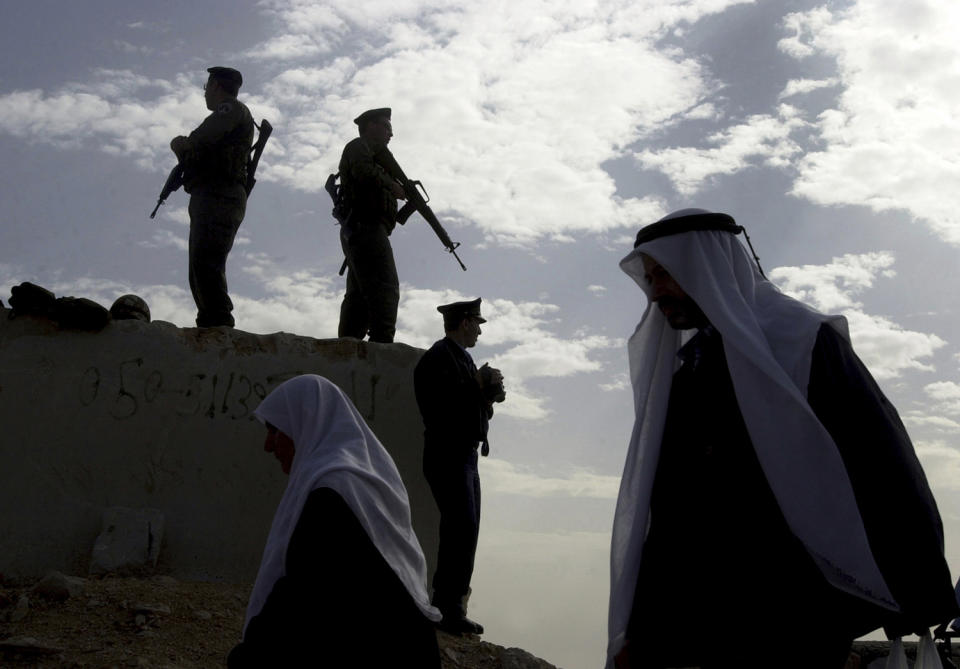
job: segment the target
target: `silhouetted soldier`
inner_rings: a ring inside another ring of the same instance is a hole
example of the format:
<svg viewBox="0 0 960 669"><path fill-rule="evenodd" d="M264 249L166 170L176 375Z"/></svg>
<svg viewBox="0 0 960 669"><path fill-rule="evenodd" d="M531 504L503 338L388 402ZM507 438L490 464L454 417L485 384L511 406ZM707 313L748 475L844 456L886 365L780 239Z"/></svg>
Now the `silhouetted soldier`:
<svg viewBox="0 0 960 669"><path fill-rule="evenodd" d="M360 135L345 146L339 165L339 170L345 204L350 212L349 220L340 227L341 242L348 267L346 290L341 307L338 335L361 339L369 332L370 341L390 343L394 338L399 298L399 282L389 237L396 224L397 200L405 198L403 188L376 161L377 154L385 151L392 135L389 107L366 111L354 120Z"/></svg>
<svg viewBox="0 0 960 669"><path fill-rule="evenodd" d="M464 601L469 593L479 529L480 511L480 490L477 450L482 443L482 454L487 455L489 448L487 439L488 423L493 414L492 403L504 401L502 373L486 364L478 370L466 349L474 346L481 331L482 319L479 299L436 307L443 315L446 336L437 342L423 355L414 372L415 394L425 427L423 469L440 512L439 551L433 582L433 604L444 614L439 628L454 634L467 633L482 634L483 626L467 618Z"/></svg>
<svg viewBox="0 0 960 669"><path fill-rule="evenodd" d="M212 112L188 137L178 136L169 145L184 168L184 188L190 194L189 283L198 311L196 321L197 327L234 326L233 306L228 294L225 271L227 258L245 213L246 199L247 164L254 133L254 121L247 107L236 99L243 75L235 69L223 67L210 67L208 80L204 87L206 107Z"/></svg>

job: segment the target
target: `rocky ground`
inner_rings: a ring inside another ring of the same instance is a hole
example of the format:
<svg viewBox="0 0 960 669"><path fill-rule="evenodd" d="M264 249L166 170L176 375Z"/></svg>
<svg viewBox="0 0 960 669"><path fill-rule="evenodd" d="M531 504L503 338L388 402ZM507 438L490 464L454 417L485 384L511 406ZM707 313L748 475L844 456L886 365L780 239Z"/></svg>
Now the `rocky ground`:
<svg viewBox="0 0 960 669"><path fill-rule="evenodd" d="M0 580L0 667L101 667L206 668L224 666L224 659L240 634L250 585L178 581L170 576L82 578L52 574L37 583L13 585ZM503 648L473 636L455 637L438 632L443 669L557 669L550 664L518 648ZM863 669L872 661L886 655L889 645L883 642L858 642L848 669ZM907 653L912 661L916 643L906 643ZM954 654L954 663L960 667L960 660Z"/></svg>
<svg viewBox="0 0 960 669"><path fill-rule="evenodd" d="M250 586L179 581L168 576L85 578L57 576L36 583L17 585L0 582L0 667L107 667L204 668L224 666L224 659L240 634ZM506 649L471 636L453 637L439 632L443 669L556 669L549 664L517 648Z"/></svg>

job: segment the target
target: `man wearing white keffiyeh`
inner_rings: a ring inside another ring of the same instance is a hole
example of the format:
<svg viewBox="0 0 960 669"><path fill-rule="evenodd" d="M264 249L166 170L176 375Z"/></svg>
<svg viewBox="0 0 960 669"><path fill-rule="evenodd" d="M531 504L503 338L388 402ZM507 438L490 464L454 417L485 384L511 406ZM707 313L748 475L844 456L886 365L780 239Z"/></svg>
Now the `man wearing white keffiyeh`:
<svg viewBox="0 0 960 669"><path fill-rule="evenodd" d="M899 417L850 347L844 318L821 314L777 291L735 236L744 230L727 215L687 208L640 230L634 250L620 264L648 295L648 306L628 346L636 416L615 515L611 555L608 667L843 667L852 638L884 625L893 634L916 631L944 620L957 609L943 553L942 524L924 475ZM791 658L777 657L777 641L787 635L806 642Z"/></svg>
<svg viewBox="0 0 960 669"><path fill-rule="evenodd" d="M426 562L412 526L407 493L394 463L346 395L325 378L307 374L282 383L264 399L254 414L269 428L264 450L274 453L290 479L274 518L246 615L243 642L230 653L229 667L306 666L392 666L441 667L433 625L441 616L430 604L426 588Z"/></svg>

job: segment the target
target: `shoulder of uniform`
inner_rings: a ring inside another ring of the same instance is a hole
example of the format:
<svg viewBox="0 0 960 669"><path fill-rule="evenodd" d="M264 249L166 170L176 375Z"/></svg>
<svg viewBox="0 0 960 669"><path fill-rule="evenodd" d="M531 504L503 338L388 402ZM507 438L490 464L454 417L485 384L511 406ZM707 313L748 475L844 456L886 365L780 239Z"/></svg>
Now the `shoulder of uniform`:
<svg viewBox="0 0 960 669"><path fill-rule="evenodd" d="M366 145L361 137L356 137L347 142L344 148L344 151L353 151L365 149Z"/></svg>
<svg viewBox="0 0 960 669"><path fill-rule="evenodd" d="M229 101L224 101L217 106L216 113L220 115L232 115L237 108L237 103Z"/></svg>

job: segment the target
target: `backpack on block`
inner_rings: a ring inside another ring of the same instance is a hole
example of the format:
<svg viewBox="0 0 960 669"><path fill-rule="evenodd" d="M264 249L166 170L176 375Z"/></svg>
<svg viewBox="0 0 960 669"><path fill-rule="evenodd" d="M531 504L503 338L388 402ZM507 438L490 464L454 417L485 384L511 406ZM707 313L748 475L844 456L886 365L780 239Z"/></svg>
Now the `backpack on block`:
<svg viewBox="0 0 960 669"><path fill-rule="evenodd" d="M10 305L15 315L31 315L52 317L56 301L54 293L38 285L28 282L24 282L11 289Z"/></svg>
<svg viewBox="0 0 960 669"><path fill-rule="evenodd" d="M110 313L106 308L87 298L64 297L56 300L55 305L55 318L61 328L95 331L102 329L111 319Z"/></svg>

